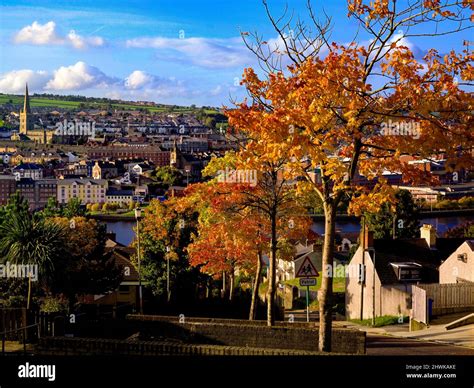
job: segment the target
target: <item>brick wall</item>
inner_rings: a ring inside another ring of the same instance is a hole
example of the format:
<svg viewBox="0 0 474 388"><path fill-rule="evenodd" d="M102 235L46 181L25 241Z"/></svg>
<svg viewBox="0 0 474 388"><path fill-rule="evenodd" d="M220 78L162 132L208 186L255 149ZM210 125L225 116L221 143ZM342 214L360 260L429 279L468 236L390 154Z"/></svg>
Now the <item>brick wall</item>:
<svg viewBox="0 0 474 388"><path fill-rule="evenodd" d="M318 328L314 326L304 326L296 324L285 323L285 326L281 325L273 327L267 327L265 321L246 321L213 319L209 320L201 318L191 318L185 323L178 323L175 317L170 320L165 317L156 316L152 318L135 316L128 316L129 321L139 322L140 339L152 340L170 338L188 343L213 344L229 346L284 349L291 349L318 352ZM332 351L336 353L355 354L365 354L365 346L366 336L365 332L334 327L332 337Z"/></svg>

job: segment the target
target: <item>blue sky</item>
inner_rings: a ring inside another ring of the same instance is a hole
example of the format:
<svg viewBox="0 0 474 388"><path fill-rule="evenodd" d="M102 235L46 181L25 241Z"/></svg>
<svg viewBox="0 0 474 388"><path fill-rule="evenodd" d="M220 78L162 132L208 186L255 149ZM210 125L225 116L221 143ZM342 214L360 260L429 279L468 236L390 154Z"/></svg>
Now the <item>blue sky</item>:
<svg viewBox="0 0 474 388"><path fill-rule="evenodd" d="M276 34L269 24L261 0L204 0L106 1L102 0L86 1L12 1L2 0L0 7L0 93L21 93L27 80L32 91L62 94L76 94L187 105L191 104L221 106L229 103L230 97L241 99L245 94L243 88L235 84L245 67L256 66L255 58L242 44L239 31L257 31L268 40L276 39ZM327 13L333 17L333 41L346 42L352 39L356 30L355 24L348 19L345 0L320 1ZM459 49L463 37L423 38L411 43L422 51L435 46L442 53L454 48ZM288 0L289 9L306 19L306 0ZM277 16L283 11L286 1L268 0L272 9ZM322 9L315 5L316 13Z"/></svg>

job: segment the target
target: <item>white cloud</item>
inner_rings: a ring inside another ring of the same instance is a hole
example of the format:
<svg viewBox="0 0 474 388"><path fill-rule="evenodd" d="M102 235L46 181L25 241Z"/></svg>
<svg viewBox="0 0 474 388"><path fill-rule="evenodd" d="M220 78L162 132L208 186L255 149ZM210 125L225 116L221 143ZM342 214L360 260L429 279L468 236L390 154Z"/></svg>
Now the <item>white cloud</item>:
<svg viewBox="0 0 474 388"><path fill-rule="evenodd" d="M135 70L126 77L121 79L104 73L98 68L81 61L69 66L61 66L52 72L29 70L14 70L0 75L0 93L23 93L27 82L31 92L76 93L87 90L88 94L104 96L115 99L136 100L143 100L173 103L179 99L194 102L196 98L209 95L209 91L205 91L196 85L191 87L189 83L178 79L160 77L141 70ZM219 86L210 92L213 96L225 91Z"/></svg>
<svg viewBox="0 0 474 388"><path fill-rule="evenodd" d="M169 50L184 55L179 57L160 53L160 58L173 60L192 64L208 68L224 68L241 67L247 65L253 58L248 50L243 44L240 38L222 39L200 38L188 38L184 39L156 37L144 37L127 40L126 46L133 48L152 48L159 49L164 51Z"/></svg>
<svg viewBox="0 0 474 388"><path fill-rule="evenodd" d="M57 35L56 30L56 24L52 21L46 22L48 23L42 25L35 20L32 24L23 28L15 35L14 40L17 43L28 43L36 45L56 44L60 44L63 40Z"/></svg>
<svg viewBox="0 0 474 388"><path fill-rule="evenodd" d="M57 31L55 22L50 21L45 24L41 24L35 21L31 25L23 27L14 37L14 42L18 44L49 45L69 45L77 49L84 49L90 46L97 47L103 46L105 43L104 39L98 36L92 36L84 37L78 34L73 29L65 36L63 36Z"/></svg>
<svg viewBox="0 0 474 388"><path fill-rule="evenodd" d="M154 75L141 70L135 70L125 78L123 85L126 89L121 93L126 99L156 100L163 98L175 96L190 96L192 93L184 83L173 78L165 78Z"/></svg>
<svg viewBox="0 0 474 388"><path fill-rule="evenodd" d="M90 88L103 88L117 81L115 79L107 76L100 70L81 61L80 61L75 64L70 66L63 66L54 71L53 79L49 80L45 88L49 90L80 90Z"/></svg>
<svg viewBox="0 0 474 388"><path fill-rule="evenodd" d="M104 45L104 39L100 37L96 36L88 37L83 37L78 34L73 30L71 30L67 36L67 38L70 43L74 48L79 49L84 49L88 47L89 46L99 47Z"/></svg>
<svg viewBox="0 0 474 388"><path fill-rule="evenodd" d="M125 87L133 90L140 89L149 85L155 82L155 77L145 72L138 70L134 70L125 80Z"/></svg>
<svg viewBox="0 0 474 388"><path fill-rule="evenodd" d="M30 90L39 90L43 89L47 82L49 77L48 73L45 71L35 71L27 69L22 70L14 70L0 75L0 92L5 93L17 93L24 92L25 88L25 84L28 83Z"/></svg>

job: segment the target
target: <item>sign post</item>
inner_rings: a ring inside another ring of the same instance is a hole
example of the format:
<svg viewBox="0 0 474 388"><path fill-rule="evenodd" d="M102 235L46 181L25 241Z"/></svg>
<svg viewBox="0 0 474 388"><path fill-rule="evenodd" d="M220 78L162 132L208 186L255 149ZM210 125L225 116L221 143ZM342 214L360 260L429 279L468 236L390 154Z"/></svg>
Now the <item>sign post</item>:
<svg viewBox="0 0 474 388"><path fill-rule="evenodd" d="M315 267L309 258L310 257L306 257L296 273L296 277L300 278L299 281L301 287L306 286L306 310L307 322L310 322L309 315L309 300L310 286L315 286L317 283L316 277L319 277L319 274Z"/></svg>

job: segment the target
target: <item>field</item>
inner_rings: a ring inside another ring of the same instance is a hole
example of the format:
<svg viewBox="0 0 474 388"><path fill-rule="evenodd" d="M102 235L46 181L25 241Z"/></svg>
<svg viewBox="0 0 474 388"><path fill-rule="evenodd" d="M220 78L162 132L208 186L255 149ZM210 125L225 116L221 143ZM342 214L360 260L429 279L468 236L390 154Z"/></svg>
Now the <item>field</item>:
<svg viewBox="0 0 474 388"><path fill-rule="evenodd" d="M108 103L104 102L74 101L58 100L35 97L30 97L30 105L33 107L47 107L69 109L78 109L80 104L83 103L89 106L99 109L103 108ZM146 106L123 103L119 103L117 104L111 104L112 108L122 110L146 109L150 112L164 112L169 110L169 107L165 106L158 106L154 107L150 106ZM0 94L0 105L5 104L10 102L16 105L23 105L23 96L11 95L6 95ZM188 113L193 111L193 109L189 107L182 107L181 106L174 108L173 113ZM215 110L205 110L206 114L218 113Z"/></svg>

